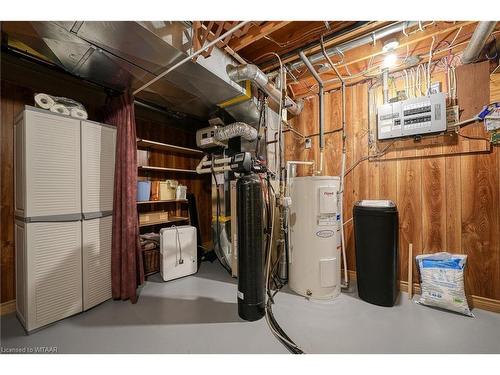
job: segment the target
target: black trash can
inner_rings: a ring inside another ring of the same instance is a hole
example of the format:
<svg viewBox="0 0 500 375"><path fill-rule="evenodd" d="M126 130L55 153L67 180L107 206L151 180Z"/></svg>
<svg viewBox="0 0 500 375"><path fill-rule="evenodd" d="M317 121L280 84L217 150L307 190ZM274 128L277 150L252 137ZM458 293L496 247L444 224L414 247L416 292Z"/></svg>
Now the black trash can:
<svg viewBox="0 0 500 375"><path fill-rule="evenodd" d="M398 295L397 279L398 269L398 214L396 205L392 201L384 200L363 200L355 203L353 210L357 282L359 297L365 301L377 305L390 307L394 305Z"/></svg>

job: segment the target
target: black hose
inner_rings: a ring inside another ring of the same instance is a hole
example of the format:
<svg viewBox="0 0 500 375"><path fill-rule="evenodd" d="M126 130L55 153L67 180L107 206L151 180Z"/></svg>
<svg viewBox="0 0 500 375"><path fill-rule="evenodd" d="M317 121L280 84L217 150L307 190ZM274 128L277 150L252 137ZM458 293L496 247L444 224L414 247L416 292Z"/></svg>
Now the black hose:
<svg viewBox="0 0 500 375"><path fill-rule="evenodd" d="M268 298L265 306L268 317L268 323L270 326L272 332L276 337L280 343L284 345L292 354L305 354L284 331L276 320L272 311L272 306L274 303L274 298L286 283L286 280L282 281L276 273L276 267L279 262L279 256L270 269L271 277L267 286L268 292ZM271 191L274 195L274 190L270 182L269 176L267 176L268 190L267 192L268 196L269 205L272 204L272 200ZM271 290L271 281L275 283L276 288L272 294ZM273 225L275 224L268 220L268 225ZM270 227L268 226L268 234ZM272 237L268 240L272 241ZM271 261L271 257L269 257L269 261ZM279 332L277 336L275 332ZM281 337L285 339L284 341ZM286 247L285 252L286 254Z"/></svg>

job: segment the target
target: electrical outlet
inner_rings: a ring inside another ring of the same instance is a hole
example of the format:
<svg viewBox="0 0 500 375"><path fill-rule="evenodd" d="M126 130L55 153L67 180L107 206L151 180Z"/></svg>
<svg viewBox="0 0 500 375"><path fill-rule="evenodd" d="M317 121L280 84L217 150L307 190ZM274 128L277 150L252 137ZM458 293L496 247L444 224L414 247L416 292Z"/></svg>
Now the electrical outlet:
<svg viewBox="0 0 500 375"><path fill-rule="evenodd" d="M312 139L310 138L306 138L305 141L305 149L310 149L312 146Z"/></svg>

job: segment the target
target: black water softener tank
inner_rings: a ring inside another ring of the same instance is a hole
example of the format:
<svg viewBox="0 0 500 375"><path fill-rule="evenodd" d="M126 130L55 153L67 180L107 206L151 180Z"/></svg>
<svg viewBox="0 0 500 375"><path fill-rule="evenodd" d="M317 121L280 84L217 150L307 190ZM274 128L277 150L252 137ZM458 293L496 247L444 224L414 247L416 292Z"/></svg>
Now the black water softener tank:
<svg viewBox="0 0 500 375"><path fill-rule="evenodd" d="M357 282L358 288L358 294L361 299L372 304L389 307L394 305L398 295L397 281L398 263L398 214L396 205L390 200L363 200L355 203L353 211Z"/></svg>
<svg viewBox="0 0 500 375"><path fill-rule="evenodd" d="M237 184L238 250L238 313L241 318L250 321L255 321L263 317L265 313L265 290L263 230L263 201L261 183L258 175L254 173L250 173L244 175L238 179Z"/></svg>

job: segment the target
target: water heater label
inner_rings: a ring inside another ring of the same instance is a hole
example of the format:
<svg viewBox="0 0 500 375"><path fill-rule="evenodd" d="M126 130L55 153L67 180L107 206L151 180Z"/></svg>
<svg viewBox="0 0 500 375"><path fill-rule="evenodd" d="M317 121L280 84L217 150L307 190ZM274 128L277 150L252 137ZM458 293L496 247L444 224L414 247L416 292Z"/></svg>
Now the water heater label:
<svg viewBox="0 0 500 375"><path fill-rule="evenodd" d="M335 216L333 215L325 215L318 217L318 218L317 222L319 226L328 226L335 225L336 223Z"/></svg>
<svg viewBox="0 0 500 375"><path fill-rule="evenodd" d="M334 231L330 230L321 230L316 232L316 236L320 237L321 238L329 238L333 236L334 236Z"/></svg>
<svg viewBox="0 0 500 375"><path fill-rule="evenodd" d="M319 187L319 212L322 214L333 214L336 212L337 200L337 196L336 191L334 187Z"/></svg>

